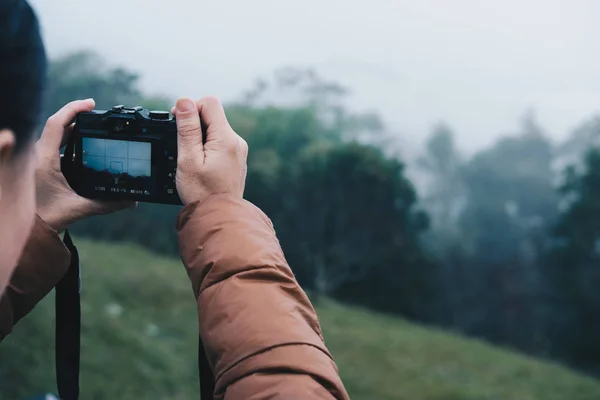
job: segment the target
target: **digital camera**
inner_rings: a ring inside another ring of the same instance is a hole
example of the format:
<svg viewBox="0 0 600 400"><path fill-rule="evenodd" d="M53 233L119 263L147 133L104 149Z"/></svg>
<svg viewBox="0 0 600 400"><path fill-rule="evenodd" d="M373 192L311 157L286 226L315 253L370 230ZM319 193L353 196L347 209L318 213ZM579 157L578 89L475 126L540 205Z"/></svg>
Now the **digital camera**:
<svg viewBox="0 0 600 400"><path fill-rule="evenodd" d="M61 169L70 186L80 195L87 198L106 200L133 200L143 202L170 204L182 204L176 189L175 179L177 163L177 132L175 119L168 111L149 111L140 107L129 108L119 105L107 111L95 110L78 114L75 123L72 135L66 147L61 162Z"/></svg>

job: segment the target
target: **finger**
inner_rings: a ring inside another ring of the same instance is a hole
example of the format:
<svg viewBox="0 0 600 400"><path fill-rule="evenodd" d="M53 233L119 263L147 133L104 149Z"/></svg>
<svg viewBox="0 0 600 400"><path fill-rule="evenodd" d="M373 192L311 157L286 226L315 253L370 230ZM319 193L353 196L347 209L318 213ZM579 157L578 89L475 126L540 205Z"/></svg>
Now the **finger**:
<svg viewBox="0 0 600 400"><path fill-rule="evenodd" d="M200 118L197 106L190 98L181 98L176 101L175 114L177 127L178 155L178 159L188 159L191 157L199 157L203 163L204 156Z"/></svg>
<svg viewBox="0 0 600 400"><path fill-rule="evenodd" d="M87 99L85 100L79 100L71 102L66 105L48 119L45 126L39 141L39 147L42 152L51 153L57 152L60 148L63 140L65 129L72 124L78 113L87 111L91 111L94 107L95 103L93 99Z"/></svg>
<svg viewBox="0 0 600 400"><path fill-rule="evenodd" d="M215 97L204 97L196 102L200 115L201 120L206 127L206 143L218 141L228 142L232 146L236 145L235 137L237 136L231 127L228 121L221 101Z"/></svg>
<svg viewBox="0 0 600 400"><path fill-rule="evenodd" d="M216 97L208 96L210 97L205 97L197 101L196 104L200 113L200 116L203 121L209 128L212 127L212 129L225 128L225 127L230 128L224 109L220 100Z"/></svg>
<svg viewBox="0 0 600 400"><path fill-rule="evenodd" d="M85 217L95 215L102 215L126 209L137 208L138 203L134 201L100 201L86 198L82 197L79 197L81 203L77 207L81 215Z"/></svg>

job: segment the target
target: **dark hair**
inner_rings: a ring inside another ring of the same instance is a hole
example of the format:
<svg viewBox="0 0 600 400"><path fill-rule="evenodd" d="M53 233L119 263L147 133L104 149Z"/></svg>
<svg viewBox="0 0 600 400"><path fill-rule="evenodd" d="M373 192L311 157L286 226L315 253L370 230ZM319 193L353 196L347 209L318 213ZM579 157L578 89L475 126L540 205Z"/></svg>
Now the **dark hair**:
<svg viewBox="0 0 600 400"><path fill-rule="evenodd" d="M41 114L47 65L45 52L37 19L29 4L24 0L0 0L0 129L9 129L13 131L16 137L16 153L20 152L32 139Z"/></svg>

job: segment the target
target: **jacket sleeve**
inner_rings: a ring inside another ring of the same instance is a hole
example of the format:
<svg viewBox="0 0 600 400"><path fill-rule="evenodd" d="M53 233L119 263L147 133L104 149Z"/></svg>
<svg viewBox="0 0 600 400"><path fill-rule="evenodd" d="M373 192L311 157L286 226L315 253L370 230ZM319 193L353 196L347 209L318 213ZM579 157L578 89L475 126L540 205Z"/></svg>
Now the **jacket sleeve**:
<svg viewBox="0 0 600 400"><path fill-rule="evenodd" d="M248 202L225 195L214 195L202 203L188 205L182 211L178 220L180 251L198 302L200 333L216 381L215 399L233 400L240 399L349 399L336 366L324 342L316 313L306 295L300 287L286 261L270 221L260 210Z"/></svg>
<svg viewBox="0 0 600 400"><path fill-rule="evenodd" d="M70 262L70 253L62 242L57 232L37 216L32 231L18 264L13 273L8 286L0 296L0 341L10 333L17 322L31 311L36 304L45 297L48 292L58 283L67 270Z"/></svg>

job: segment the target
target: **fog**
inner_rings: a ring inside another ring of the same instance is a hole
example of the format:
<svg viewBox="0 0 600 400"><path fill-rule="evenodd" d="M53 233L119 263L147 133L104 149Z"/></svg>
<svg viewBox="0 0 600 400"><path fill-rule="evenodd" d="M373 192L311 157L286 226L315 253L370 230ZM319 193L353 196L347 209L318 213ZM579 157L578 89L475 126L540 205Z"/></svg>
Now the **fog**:
<svg viewBox="0 0 600 400"><path fill-rule="evenodd" d="M35 1L50 56L84 48L93 49L114 64L121 64L140 72L145 92L198 97L209 93L233 100L257 78L270 75L275 69L285 66L314 67L326 77L338 81L351 89L350 107L379 111L408 146L418 145L435 122L443 119L455 129L462 149L473 150L491 143L497 136L514 130L525 110L533 110L541 123L554 138L564 137L571 128L595 112L600 101L600 55L597 40L600 30L595 22L600 16L600 4L592 0L507 0L500 2L424 0L411 2L395 0L348 1L328 0L278 1L258 0L250 2L238 0L202 1L171 0Z"/></svg>
<svg viewBox="0 0 600 400"><path fill-rule="evenodd" d="M248 145L248 155L232 149L224 127L208 123L206 148L182 154L180 145L176 164L161 159L159 142L135 134L124 136L97 131L81 140L81 166L67 175L72 191L58 171L43 172L40 167L58 165L41 156L36 175L39 218L7 291L7 302L0 298L0 326L0 398L19 399L55 389L54 296L48 296L29 317L22 318L66 270L66 249L51 250L58 237L50 228L67 226L77 244L84 277L81 384L81 398L199 398L197 361L205 349L212 360L241 360L243 364L211 363L221 393L254 398L255 376L292 395L296 388L287 377L321 386L313 391L346 399L336 383L338 372L352 399L469 399L600 400L600 112L599 0L370 0L278 0L171 0L31 0L38 11L51 60L42 121L73 99L93 96L100 110L119 103L168 110L177 96L219 95L225 102L228 120ZM81 220L89 212L110 211L116 205L96 201L116 198L139 200L137 207ZM171 159L175 136L167 129L159 132ZM339 104L334 82L350 88L345 104ZM37 251L61 257L36 265ZM186 206L151 204L151 200L175 203L175 190ZM230 302L243 305L242 313L225 311ZM241 332L223 346L223 331ZM314 367L307 378L298 357ZM300 74L273 75L285 66ZM266 325L277 343L260 336ZM61 199L62 212L44 197ZM283 85L255 85L260 78ZM246 353L246 343L265 345ZM335 369L325 354L331 354L340 370ZM203 327L198 358L198 326ZM280 368L268 367L272 355ZM319 314L318 324L307 299ZM40 185L40 177L56 180Z"/></svg>

